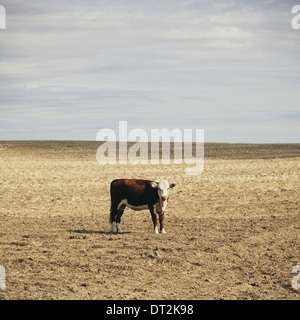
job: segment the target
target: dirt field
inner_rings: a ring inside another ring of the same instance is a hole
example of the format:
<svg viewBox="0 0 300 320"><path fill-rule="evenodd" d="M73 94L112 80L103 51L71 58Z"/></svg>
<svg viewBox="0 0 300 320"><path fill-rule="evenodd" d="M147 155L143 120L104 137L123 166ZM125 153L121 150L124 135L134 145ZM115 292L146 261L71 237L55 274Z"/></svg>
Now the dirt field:
<svg viewBox="0 0 300 320"><path fill-rule="evenodd" d="M6 290L0 290L0 299L237 299L299 299L300 291L292 288L292 267L300 264L300 218L299 214L300 182L300 144L274 145L251 145L205 144L205 170L200 176L188 176L184 174L183 165L99 165L96 160L97 142L51 142L0 142L0 264L6 269ZM108 221L110 204L109 187L111 180L122 177L131 178L167 179L177 185L170 192L170 201L165 217L166 235L153 233L151 217L148 211L137 212L126 209L122 222L123 234L110 234Z"/></svg>

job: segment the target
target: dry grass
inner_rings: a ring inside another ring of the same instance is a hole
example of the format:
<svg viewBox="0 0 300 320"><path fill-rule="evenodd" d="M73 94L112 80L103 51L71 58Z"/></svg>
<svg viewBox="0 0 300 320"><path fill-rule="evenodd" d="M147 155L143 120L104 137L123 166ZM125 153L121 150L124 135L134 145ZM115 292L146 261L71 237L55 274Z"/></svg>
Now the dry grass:
<svg viewBox="0 0 300 320"><path fill-rule="evenodd" d="M0 265L5 266L7 278L5 290L0 290L0 299L299 299L300 292L292 289L292 267L300 263L299 224L300 164L300 145L251 145L207 144L205 148L205 170L200 176L185 176L183 165L99 165L96 160L97 142L0 142L0 215L1 219L0 240ZM177 184L171 193L165 220L167 235L157 235L153 233L150 213L146 211L136 212L126 209L123 220L123 234L109 234L109 183L117 177L159 179L164 178Z"/></svg>

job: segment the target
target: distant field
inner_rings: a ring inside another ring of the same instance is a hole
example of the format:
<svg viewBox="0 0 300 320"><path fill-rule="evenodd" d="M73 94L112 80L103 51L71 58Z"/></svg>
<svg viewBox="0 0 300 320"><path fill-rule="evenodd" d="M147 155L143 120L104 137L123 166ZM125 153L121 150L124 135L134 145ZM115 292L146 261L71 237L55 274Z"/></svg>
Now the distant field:
<svg viewBox="0 0 300 320"><path fill-rule="evenodd" d="M284 158L300 158L300 143L296 144L241 144L219 143L204 143L205 157L207 159L213 158L218 159L261 159ZM22 153L34 155L45 155L45 151L48 157L51 157L57 154L58 151L68 155L80 156L81 157L94 159L96 154L97 149L101 144L101 142L91 141L0 141L0 149L4 149L9 153L14 151L15 155ZM174 144L171 142L171 157L174 153ZM128 149L135 143L129 142L128 141ZM149 142L149 158L150 156L151 145ZM192 148L195 150L195 143ZM160 143L160 150L162 148Z"/></svg>
<svg viewBox="0 0 300 320"><path fill-rule="evenodd" d="M0 290L0 299L236 299L300 299L300 291L292 288L292 267L300 264L300 207L299 203L300 187L300 144L231 144L205 143L205 160L203 174L196 176L188 176L184 174L185 165L99 165L96 160L96 152L100 142L46 141L0 141L0 263L6 270L6 290ZM153 233L151 217L148 211L137 212L126 209L122 222L123 234L111 234L109 224L109 186L112 179L121 178L165 179L175 183L176 187L170 191L170 201L165 217L166 235Z"/></svg>

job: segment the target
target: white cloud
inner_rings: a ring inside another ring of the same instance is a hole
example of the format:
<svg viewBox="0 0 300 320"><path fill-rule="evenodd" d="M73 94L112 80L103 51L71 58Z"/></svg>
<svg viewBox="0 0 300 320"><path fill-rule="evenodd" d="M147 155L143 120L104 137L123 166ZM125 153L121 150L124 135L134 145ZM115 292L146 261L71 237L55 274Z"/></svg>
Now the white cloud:
<svg viewBox="0 0 300 320"><path fill-rule="evenodd" d="M300 34L290 28L292 1L230 1L221 3L217 1L139 1L135 0L129 1L28 1L10 0L3 3L8 13L7 31L0 31L1 46L0 57L0 129L7 130L13 128L9 135L0 130L0 138L17 138L25 126L29 139L47 137L46 127L52 137L57 122L57 136L63 139L72 135L74 139L96 139L92 133L104 127L114 127L121 119L128 120L128 126L150 128L155 124L162 127L207 128L206 139L233 141L242 136L246 139L264 142L279 139L275 128L279 124L289 129L284 137L285 141L295 141L295 136L299 136L298 126L283 114L293 114L297 111L299 74ZM249 128L248 138L240 134L245 127ZM250 128L260 126L258 133Z"/></svg>

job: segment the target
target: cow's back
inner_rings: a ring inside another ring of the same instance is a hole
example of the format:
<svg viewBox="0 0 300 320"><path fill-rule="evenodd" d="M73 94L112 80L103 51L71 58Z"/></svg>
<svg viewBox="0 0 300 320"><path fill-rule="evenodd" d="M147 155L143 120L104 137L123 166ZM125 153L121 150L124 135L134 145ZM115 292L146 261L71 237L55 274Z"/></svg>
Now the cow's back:
<svg viewBox="0 0 300 320"><path fill-rule="evenodd" d="M138 179L116 179L111 182L110 193L112 202L118 202L126 198L128 202L134 205L144 204L148 203L149 199L153 197L154 190L151 186L152 181L148 180Z"/></svg>

